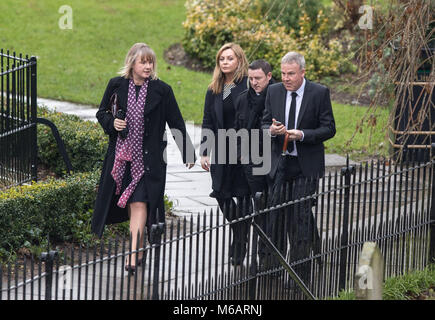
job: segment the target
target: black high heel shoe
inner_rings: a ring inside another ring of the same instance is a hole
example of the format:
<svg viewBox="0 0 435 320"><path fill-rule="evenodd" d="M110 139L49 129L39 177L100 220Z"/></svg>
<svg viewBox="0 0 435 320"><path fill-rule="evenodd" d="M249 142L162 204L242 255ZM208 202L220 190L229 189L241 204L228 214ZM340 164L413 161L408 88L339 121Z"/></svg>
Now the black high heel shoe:
<svg viewBox="0 0 435 320"><path fill-rule="evenodd" d="M125 271L129 273L130 274L134 274L136 270L136 266L128 265L126 263L125 267Z"/></svg>
<svg viewBox="0 0 435 320"><path fill-rule="evenodd" d="M144 251L142 255L142 258L138 259L137 264L137 266L145 265L147 253L147 251Z"/></svg>
<svg viewBox="0 0 435 320"><path fill-rule="evenodd" d="M133 274L136 270L136 266L128 265L128 258L125 263L125 271ZM138 259L137 261L137 265L138 267L144 265L145 265L146 255L147 257L146 251L142 254L142 258Z"/></svg>

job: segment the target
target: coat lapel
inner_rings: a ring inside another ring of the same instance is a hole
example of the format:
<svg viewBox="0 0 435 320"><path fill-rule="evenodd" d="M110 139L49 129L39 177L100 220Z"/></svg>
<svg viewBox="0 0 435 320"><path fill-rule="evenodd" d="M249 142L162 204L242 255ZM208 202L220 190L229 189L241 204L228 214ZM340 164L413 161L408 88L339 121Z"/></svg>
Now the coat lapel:
<svg viewBox="0 0 435 320"><path fill-rule="evenodd" d="M148 114L157 107L162 97L157 91L156 80L150 80L148 86L147 90L147 94L144 111L144 115ZM126 110L127 110L128 102L129 79L122 79L120 86L117 92L118 94L120 106Z"/></svg>
<svg viewBox="0 0 435 320"><path fill-rule="evenodd" d="M117 91L119 102L119 106L126 111L127 110L128 92L129 83L129 79L122 78L119 89Z"/></svg>
<svg viewBox="0 0 435 320"><path fill-rule="evenodd" d="M287 91L284 86L285 85L281 84L281 88L279 91L279 96L277 97L278 105L279 106L276 120L280 121L281 123L285 125L286 123L285 115L286 103L286 95Z"/></svg>
<svg viewBox="0 0 435 320"><path fill-rule="evenodd" d="M299 128L302 117L303 119L304 112L305 112L307 108L307 104L310 97L311 84L310 81L306 80L303 97L302 100L301 105L298 116L296 128Z"/></svg>
<svg viewBox="0 0 435 320"><path fill-rule="evenodd" d="M146 115L153 111L159 104L162 97L157 90L156 81L158 80L150 80L148 86L147 91L147 95L145 104L144 115Z"/></svg>
<svg viewBox="0 0 435 320"><path fill-rule="evenodd" d="M215 111L218 124L218 128L222 128L224 127L223 114L223 92L220 92L214 100L214 109Z"/></svg>
<svg viewBox="0 0 435 320"><path fill-rule="evenodd" d="M223 113L223 92L219 93L221 94L218 94L214 102L214 108L219 128L223 128L224 126ZM231 91L231 95L233 102L234 106L237 98L240 93L247 89L247 77L243 77L243 79L238 83L236 85Z"/></svg>
<svg viewBox="0 0 435 320"><path fill-rule="evenodd" d="M236 100L240 93L247 89L248 88L247 83L247 79L245 76L231 91L231 93L234 105L236 102Z"/></svg>

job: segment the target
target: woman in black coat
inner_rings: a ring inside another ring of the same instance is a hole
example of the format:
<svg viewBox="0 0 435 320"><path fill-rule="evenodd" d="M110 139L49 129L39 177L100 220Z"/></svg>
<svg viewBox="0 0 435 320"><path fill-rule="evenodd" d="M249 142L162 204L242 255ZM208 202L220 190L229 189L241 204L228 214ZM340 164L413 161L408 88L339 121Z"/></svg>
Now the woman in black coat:
<svg viewBox="0 0 435 320"><path fill-rule="evenodd" d="M216 64L212 81L206 94L202 127L201 152L201 165L203 169L211 172L213 192L209 196L216 198L220 208L228 221L235 220L237 212L243 216L247 205L243 205L243 198L249 195L249 187L242 168L240 164L230 164L231 155L237 156L237 144L224 136L225 141L219 141L219 130L225 132L235 128L235 102L239 94L247 88L247 78L248 62L242 49L238 44L228 43L221 47L216 56ZM235 266L242 264L246 251L248 223L244 222L232 224L233 238L229 253L231 262ZM218 146L226 148L225 157L221 157L223 152ZM237 197L238 203L234 202L233 197ZM214 161L209 160L211 154ZM242 212L235 207L241 208Z"/></svg>
<svg viewBox="0 0 435 320"><path fill-rule="evenodd" d="M165 149L167 145L165 127L167 122L182 154L183 160L189 168L193 167L195 160L194 149L186 130L185 124L170 86L156 77L156 56L152 49L144 43L136 43L129 51L125 60L125 67L120 71L121 77L112 78L108 84L96 116L105 133L109 135L109 143L102 170L92 221L92 231L101 238L105 225L130 220L131 246L134 250L142 247L145 224L150 230L151 225L165 221L164 198L166 175ZM134 253L126 264L126 270L134 272L136 259ZM138 257L138 262L143 261ZM139 234L139 244L137 240Z"/></svg>

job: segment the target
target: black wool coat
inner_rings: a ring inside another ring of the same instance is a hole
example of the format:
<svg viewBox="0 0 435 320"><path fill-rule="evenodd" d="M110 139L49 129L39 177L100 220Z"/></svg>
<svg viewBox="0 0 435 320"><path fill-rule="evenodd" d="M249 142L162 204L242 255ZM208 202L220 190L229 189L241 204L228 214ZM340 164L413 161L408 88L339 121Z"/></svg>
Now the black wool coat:
<svg viewBox="0 0 435 320"><path fill-rule="evenodd" d="M201 143L200 154L204 156L212 154L212 159L215 159L214 163L212 162L210 166L210 171L212 179L212 189L216 191L220 191L222 186L224 175L225 165L221 164L217 164L219 158L218 137L218 129L224 129L223 100L223 92L215 94L209 89L206 93L202 126L203 131L201 135ZM231 96L233 103L235 103L239 94L247 88L247 77L243 77L241 81L237 83L235 87L231 89ZM214 143L208 144L209 142L204 134L204 129L211 130L214 134L215 139ZM236 110L234 106L234 113ZM233 127L235 128L235 123Z"/></svg>
<svg viewBox="0 0 435 320"><path fill-rule="evenodd" d="M250 105L248 96L250 91L254 92L252 88L250 87L239 94L235 104L236 108L236 116L235 129L238 130L242 129L246 129L250 132L250 137L249 141L251 141L251 129L258 129L259 131L260 155L262 155L262 148L261 146L263 141L262 122L263 114L265 107L265 100L263 104L255 106L258 109L253 109L253 106ZM265 99L266 94L269 86L276 82L271 78L268 85L262 93ZM241 150L238 150L239 155Z"/></svg>
<svg viewBox="0 0 435 320"><path fill-rule="evenodd" d="M186 131L186 127L171 87L162 80L149 80L146 100L144 108L144 129L142 146L145 182L149 199L148 206L147 227L160 222L165 222L164 195L166 176L166 167L165 156L167 143L166 136L166 122L172 130L177 129L182 135L182 139L175 139L182 154L184 163L193 163L195 160L194 147ZM122 77L115 77L109 81L96 116L105 133L109 135L109 142L102 169L92 220L92 231L101 237L106 224L120 223L129 220L127 208L121 208L117 206L120 195L115 195L116 184L111 174L115 157L115 150L118 133L113 126L114 118L110 110L110 99L115 92L118 96L118 106L127 112L127 104L129 80Z"/></svg>
<svg viewBox="0 0 435 320"><path fill-rule="evenodd" d="M265 99L262 104L255 105L255 109L249 102L249 90L253 94L255 94L252 88L248 88L239 95L236 102L236 119L235 128L236 130L245 129L249 131L249 154L243 157L249 156L249 164L242 165L248 182L251 194L264 191L267 187L267 183L266 176L262 175L253 175L253 168L260 166L263 164L254 165L252 159L252 152L251 147L253 139L251 129L258 130L258 139L259 157L263 156L263 143L262 120L263 114L265 107ZM240 139L238 139L238 157L240 158L242 154L240 143ZM268 86L276 82L272 78L268 85ZM264 100L268 87L261 93L264 95Z"/></svg>

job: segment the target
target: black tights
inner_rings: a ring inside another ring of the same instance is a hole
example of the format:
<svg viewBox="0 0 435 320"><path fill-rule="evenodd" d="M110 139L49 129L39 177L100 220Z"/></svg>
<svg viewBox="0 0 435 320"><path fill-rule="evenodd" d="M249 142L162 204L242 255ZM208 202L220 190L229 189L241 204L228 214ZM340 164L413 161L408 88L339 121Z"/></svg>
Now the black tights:
<svg viewBox="0 0 435 320"><path fill-rule="evenodd" d="M230 227L232 231L233 236L233 240L230 247L229 252L229 256L234 259L236 263L241 264L246 254L246 248L248 240L248 235L250 223L249 219L238 222L231 223ZM237 203L231 198L217 198L217 201L222 212L226 220L230 222L238 218L244 217L249 213L250 205L250 201L249 197L237 197Z"/></svg>

